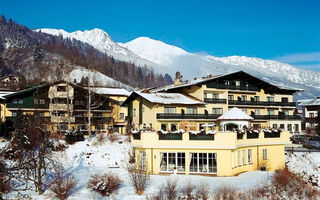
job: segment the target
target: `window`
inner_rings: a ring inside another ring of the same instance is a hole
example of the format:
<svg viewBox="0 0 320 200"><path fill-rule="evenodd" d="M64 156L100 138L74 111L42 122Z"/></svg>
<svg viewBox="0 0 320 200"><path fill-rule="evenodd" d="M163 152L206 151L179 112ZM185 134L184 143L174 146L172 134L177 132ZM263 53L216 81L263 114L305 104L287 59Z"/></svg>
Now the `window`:
<svg viewBox="0 0 320 200"><path fill-rule="evenodd" d="M100 131L105 129L104 126L104 124L97 124L96 126L95 124L95 129Z"/></svg>
<svg viewBox="0 0 320 200"><path fill-rule="evenodd" d="M241 166L241 161L240 163L241 159L240 154L242 152L238 151L237 150L238 158L238 166Z"/></svg>
<svg viewBox="0 0 320 200"><path fill-rule="evenodd" d="M252 164L252 149L248 149L248 164Z"/></svg>
<svg viewBox="0 0 320 200"><path fill-rule="evenodd" d="M241 101L247 101L247 95L241 95Z"/></svg>
<svg viewBox="0 0 320 200"><path fill-rule="evenodd" d="M287 124L287 130L290 132L292 132L292 124Z"/></svg>
<svg viewBox="0 0 320 200"><path fill-rule="evenodd" d="M141 170L146 170L146 152L144 151L139 151L139 156L138 161L139 159L139 165L138 165Z"/></svg>
<svg viewBox="0 0 320 200"><path fill-rule="evenodd" d="M187 107L186 110L186 114L197 114L197 108L195 107Z"/></svg>
<svg viewBox="0 0 320 200"><path fill-rule="evenodd" d="M41 99L39 100L40 104L45 104L45 100L43 99Z"/></svg>
<svg viewBox="0 0 320 200"><path fill-rule="evenodd" d="M80 101L79 100L75 100L75 105L80 105Z"/></svg>
<svg viewBox="0 0 320 200"><path fill-rule="evenodd" d="M243 109L241 110L245 113L247 113L248 110L247 109Z"/></svg>
<svg viewBox="0 0 320 200"><path fill-rule="evenodd" d="M189 165L190 172L201 173L216 173L217 171L216 154L214 153L190 153L190 167Z"/></svg>
<svg viewBox="0 0 320 200"><path fill-rule="evenodd" d="M258 96L254 96L254 101L256 102L260 101L260 97Z"/></svg>
<svg viewBox="0 0 320 200"><path fill-rule="evenodd" d="M309 113L309 117L312 118L316 117L315 116L314 113Z"/></svg>
<svg viewBox="0 0 320 200"><path fill-rule="evenodd" d="M274 97L268 96L267 98L267 102L274 102Z"/></svg>
<svg viewBox="0 0 320 200"><path fill-rule="evenodd" d="M246 150L243 150L242 153L242 161L243 165L246 165Z"/></svg>
<svg viewBox="0 0 320 200"><path fill-rule="evenodd" d="M12 117L18 116L17 115L17 113L16 112L12 112Z"/></svg>
<svg viewBox="0 0 320 200"><path fill-rule="evenodd" d="M204 93L204 98L207 98L207 93Z"/></svg>
<svg viewBox="0 0 320 200"><path fill-rule="evenodd" d="M234 99L234 95L228 95L228 100L231 101L229 100L233 101Z"/></svg>
<svg viewBox="0 0 320 200"><path fill-rule="evenodd" d="M160 152L160 171L166 172L169 171L173 171L175 167L178 171L179 172L184 172L185 170L185 153L179 153L181 152L175 153Z"/></svg>
<svg viewBox="0 0 320 200"><path fill-rule="evenodd" d="M135 118L136 114L136 108L133 108L133 115Z"/></svg>
<svg viewBox="0 0 320 200"><path fill-rule="evenodd" d="M277 124L273 124L272 128L273 126L273 129L277 129Z"/></svg>
<svg viewBox="0 0 320 200"><path fill-rule="evenodd" d="M298 132L299 132L299 124L295 124L295 131Z"/></svg>
<svg viewBox="0 0 320 200"><path fill-rule="evenodd" d="M258 109L256 109L254 113L256 115L260 115L260 110Z"/></svg>
<svg viewBox="0 0 320 200"><path fill-rule="evenodd" d="M223 112L222 108L213 108L212 110L212 114L223 114Z"/></svg>
<svg viewBox="0 0 320 200"><path fill-rule="evenodd" d="M176 108L174 107L165 107L164 109L164 113L171 114L177 113L176 112Z"/></svg>
<svg viewBox="0 0 320 200"><path fill-rule="evenodd" d="M235 150L234 152L233 150L233 167L237 167L236 160L236 155L237 155Z"/></svg>
<svg viewBox="0 0 320 200"><path fill-rule="evenodd" d="M280 124L280 129L283 129L284 131L285 126L284 128L284 124Z"/></svg>
<svg viewBox="0 0 320 200"><path fill-rule="evenodd" d="M281 100L281 102L287 103L288 102L288 98L286 97L282 97Z"/></svg>
<svg viewBox="0 0 320 200"><path fill-rule="evenodd" d="M177 130L177 125L175 124L171 124L171 132L173 132Z"/></svg>
<svg viewBox="0 0 320 200"><path fill-rule="evenodd" d="M20 99L18 100L19 104L23 104L23 99Z"/></svg>
<svg viewBox="0 0 320 200"><path fill-rule="evenodd" d="M274 110L267 110L267 114L270 115L274 115L275 114Z"/></svg>
<svg viewBox="0 0 320 200"><path fill-rule="evenodd" d="M213 99L219 99L219 94L213 93L212 96Z"/></svg>
<svg viewBox="0 0 320 200"><path fill-rule="evenodd" d="M267 154L267 149L263 149L263 160L267 160L268 159Z"/></svg>
<svg viewBox="0 0 320 200"><path fill-rule="evenodd" d="M289 110L282 110L282 111L284 114L285 115L289 115Z"/></svg>
<svg viewBox="0 0 320 200"><path fill-rule="evenodd" d="M166 131L167 129L167 124L161 124L161 130Z"/></svg>
<svg viewBox="0 0 320 200"><path fill-rule="evenodd" d="M39 104L39 99L34 99L34 104Z"/></svg>
<svg viewBox="0 0 320 200"><path fill-rule="evenodd" d="M124 113L120 113L120 114L119 118L122 119L124 119Z"/></svg>
<svg viewBox="0 0 320 200"><path fill-rule="evenodd" d="M62 91L66 91L66 86L57 86L57 90L58 92Z"/></svg>
<svg viewBox="0 0 320 200"><path fill-rule="evenodd" d="M13 104L17 104L18 102L18 100L17 99L13 99L12 102Z"/></svg>

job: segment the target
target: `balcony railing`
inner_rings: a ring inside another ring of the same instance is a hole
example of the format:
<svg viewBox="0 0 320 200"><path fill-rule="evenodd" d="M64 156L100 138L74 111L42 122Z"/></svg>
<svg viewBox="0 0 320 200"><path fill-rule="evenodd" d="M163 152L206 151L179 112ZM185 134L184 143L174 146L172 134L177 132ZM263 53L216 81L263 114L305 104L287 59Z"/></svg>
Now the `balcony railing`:
<svg viewBox="0 0 320 200"><path fill-rule="evenodd" d="M170 133L166 134L159 134L159 140L182 140L182 134Z"/></svg>
<svg viewBox="0 0 320 200"><path fill-rule="evenodd" d="M204 102L209 103L218 104L222 103L220 104L226 104L227 102L227 100L226 99L222 99L210 98L204 98Z"/></svg>
<svg viewBox="0 0 320 200"><path fill-rule="evenodd" d="M266 133L265 131L264 138L280 138L280 132L276 132Z"/></svg>
<svg viewBox="0 0 320 200"><path fill-rule="evenodd" d="M221 89L239 90L252 91L259 91L259 88L258 87L250 86L240 86L230 85L218 84L213 86L216 88Z"/></svg>
<svg viewBox="0 0 320 200"><path fill-rule="evenodd" d="M251 117L253 117L255 119L272 120L270 119L279 120L300 120L301 117L298 115L251 115Z"/></svg>
<svg viewBox="0 0 320 200"><path fill-rule="evenodd" d="M91 122L97 122L102 123L111 122L112 118L110 117L104 117L96 116L92 116L91 118ZM88 117L86 116L75 116L75 121L78 122L86 122L88 121Z"/></svg>
<svg viewBox="0 0 320 200"><path fill-rule="evenodd" d="M214 140L214 134L204 134L206 135L193 134L189 133L189 140Z"/></svg>
<svg viewBox="0 0 320 200"><path fill-rule="evenodd" d="M157 113L157 119L218 119L216 118L220 116L216 114L186 114L170 113Z"/></svg>
<svg viewBox="0 0 320 200"><path fill-rule="evenodd" d="M132 134L133 138L133 139L138 140L142 139L141 138L141 134Z"/></svg>
<svg viewBox="0 0 320 200"><path fill-rule="evenodd" d="M294 102L276 102L260 101L249 101L233 100L228 100L228 104L233 105L253 105L270 106L286 106L295 107L296 103Z"/></svg>
<svg viewBox="0 0 320 200"><path fill-rule="evenodd" d="M317 117L307 117L306 119L305 117L305 122L310 123L316 123L317 121Z"/></svg>

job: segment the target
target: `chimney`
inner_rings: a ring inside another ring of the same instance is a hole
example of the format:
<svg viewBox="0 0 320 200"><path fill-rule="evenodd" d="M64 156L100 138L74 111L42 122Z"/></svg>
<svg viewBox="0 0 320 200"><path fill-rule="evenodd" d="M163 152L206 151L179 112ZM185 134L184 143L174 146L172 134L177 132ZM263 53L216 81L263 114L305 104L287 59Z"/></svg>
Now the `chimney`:
<svg viewBox="0 0 320 200"><path fill-rule="evenodd" d="M183 84L182 83L181 79L182 77L179 71L177 71L175 75L174 84L175 86Z"/></svg>
<svg viewBox="0 0 320 200"><path fill-rule="evenodd" d="M194 79L195 80L197 80L196 76Z"/></svg>
<svg viewBox="0 0 320 200"><path fill-rule="evenodd" d="M320 96L319 96L315 98L318 100L320 100Z"/></svg>

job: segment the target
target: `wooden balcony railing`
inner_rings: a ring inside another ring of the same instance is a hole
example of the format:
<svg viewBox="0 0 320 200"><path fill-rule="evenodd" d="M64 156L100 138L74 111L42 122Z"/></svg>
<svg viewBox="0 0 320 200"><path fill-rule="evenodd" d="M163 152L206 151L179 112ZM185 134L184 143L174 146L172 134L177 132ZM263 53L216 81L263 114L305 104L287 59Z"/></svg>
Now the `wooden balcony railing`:
<svg viewBox="0 0 320 200"><path fill-rule="evenodd" d="M170 113L157 113L157 119L216 119L221 115L213 114L186 114Z"/></svg>
<svg viewBox="0 0 320 200"><path fill-rule="evenodd" d="M251 105L256 106L254 105L269 106L284 106L295 107L296 105L296 103L294 102L276 102L260 101L249 101L233 100L228 100L228 104L233 105Z"/></svg>
<svg viewBox="0 0 320 200"><path fill-rule="evenodd" d="M222 99L210 98L204 98L204 102L208 103L219 104L226 104L227 102L227 100L226 99Z"/></svg>
<svg viewBox="0 0 320 200"><path fill-rule="evenodd" d="M257 120L257 119L268 120L274 119L275 120L299 120L302 118L298 115L251 115L251 117L252 117Z"/></svg>

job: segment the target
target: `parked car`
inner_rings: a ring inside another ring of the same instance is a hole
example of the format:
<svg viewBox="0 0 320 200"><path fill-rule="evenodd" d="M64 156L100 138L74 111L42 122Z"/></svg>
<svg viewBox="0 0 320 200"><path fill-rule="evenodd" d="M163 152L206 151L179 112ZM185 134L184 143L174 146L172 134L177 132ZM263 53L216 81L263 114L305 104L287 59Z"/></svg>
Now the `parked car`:
<svg viewBox="0 0 320 200"><path fill-rule="evenodd" d="M292 143L296 144L300 144L304 143L307 139L306 135L294 135L290 137L290 139L292 142Z"/></svg>
<svg viewBox="0 0 320 200"><path fill-rule="evenodd" d="M320 142L318 141L308 140L303 143L303 147L311 149L320 149Z"/></svg>

